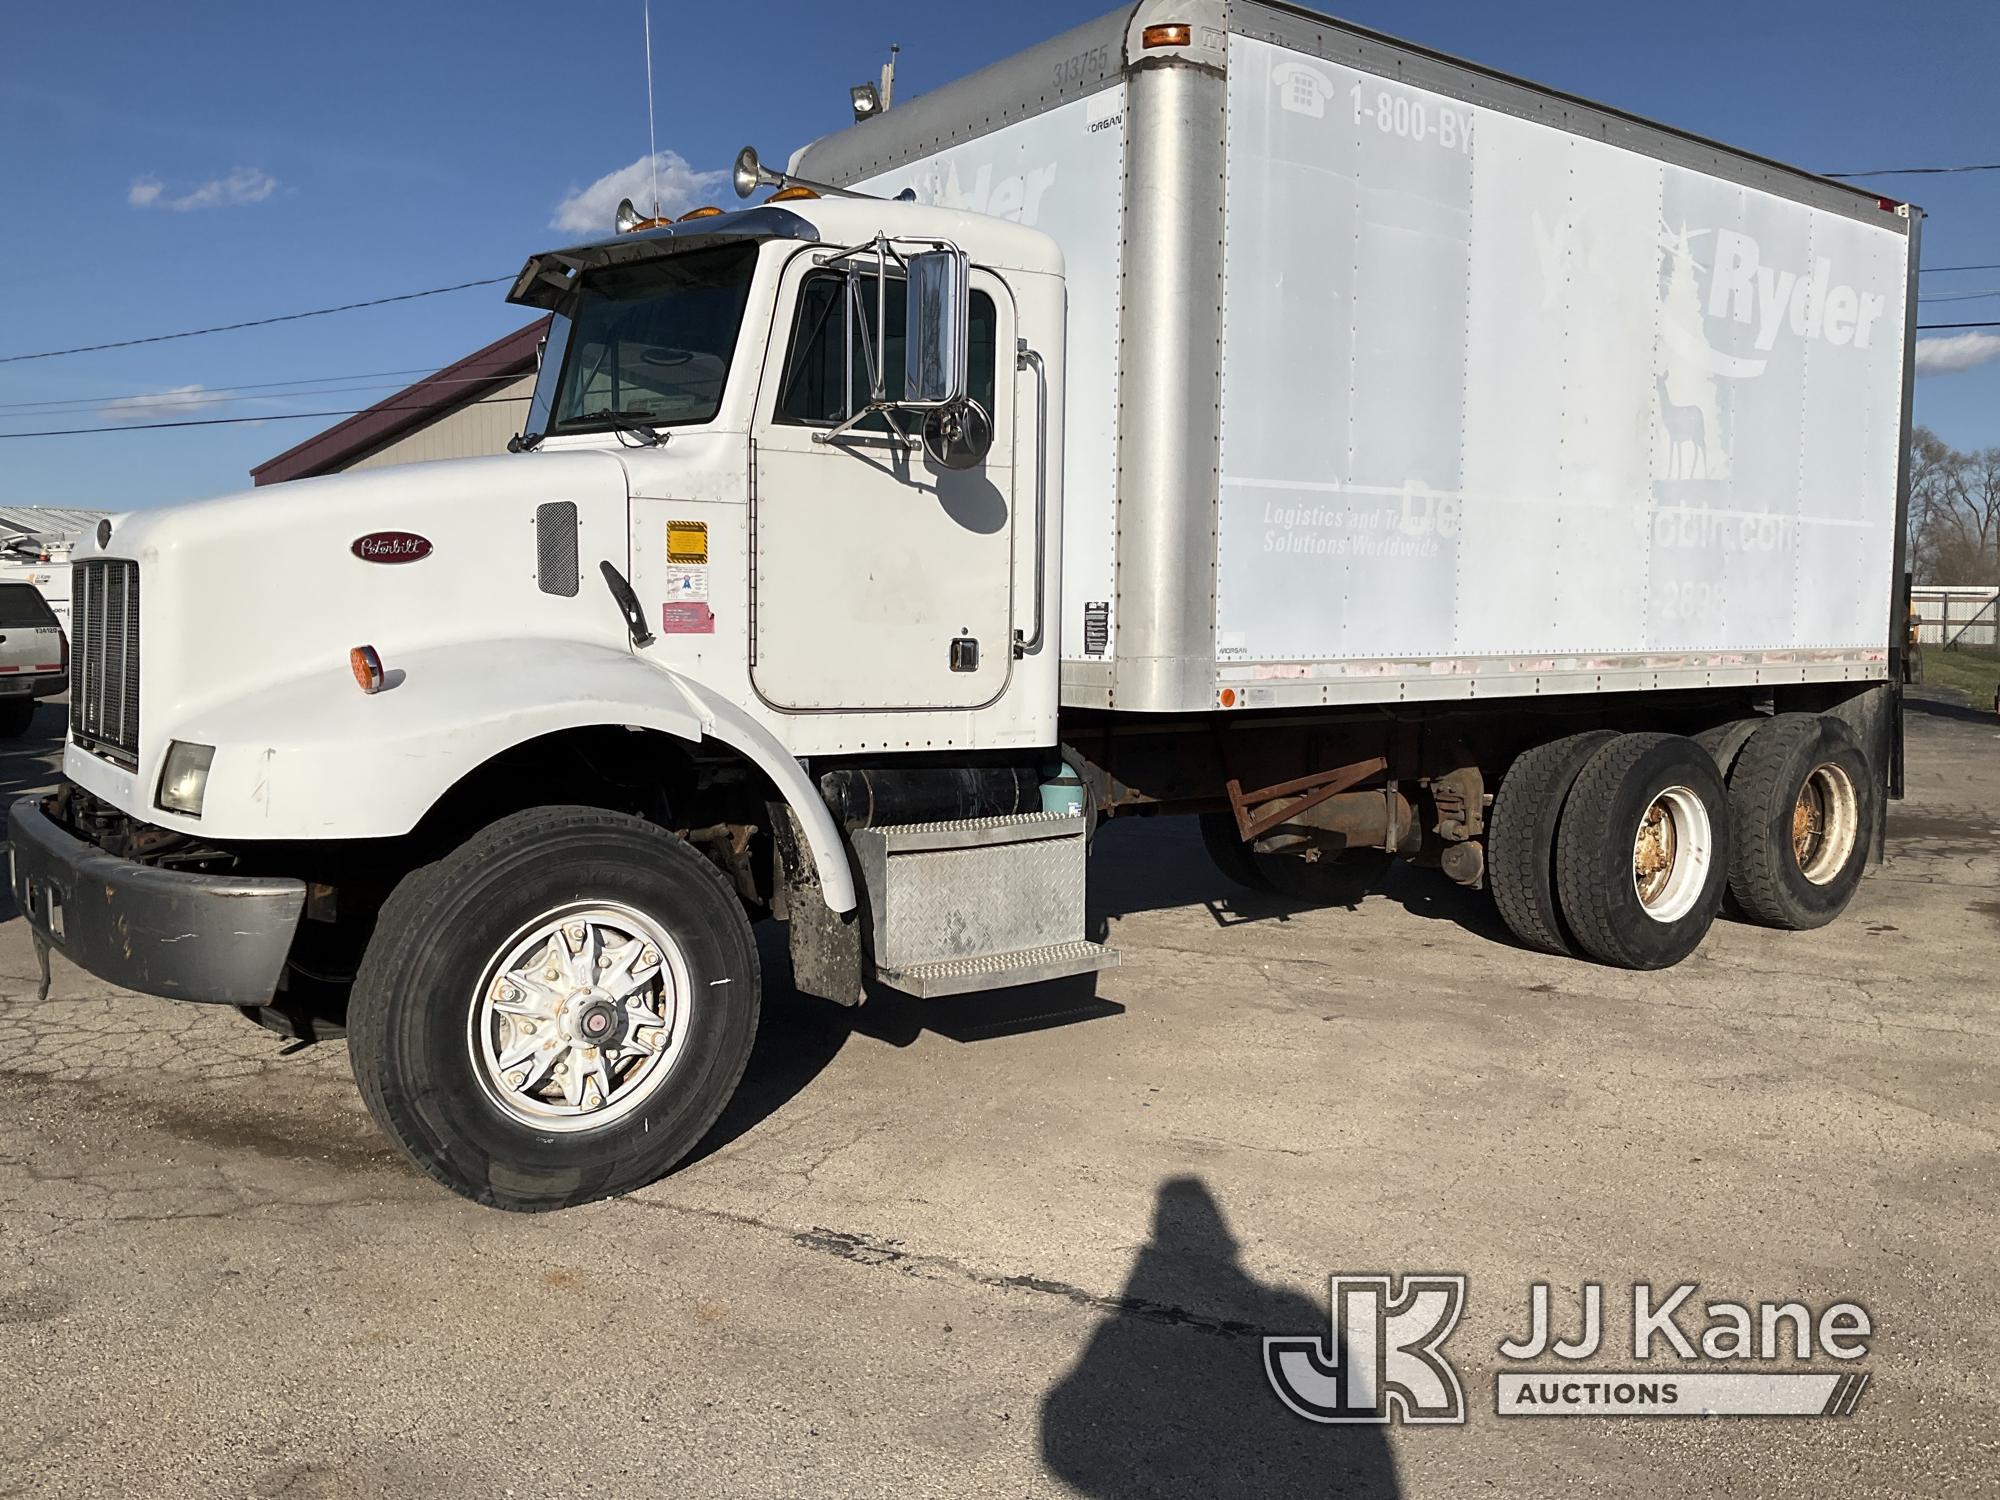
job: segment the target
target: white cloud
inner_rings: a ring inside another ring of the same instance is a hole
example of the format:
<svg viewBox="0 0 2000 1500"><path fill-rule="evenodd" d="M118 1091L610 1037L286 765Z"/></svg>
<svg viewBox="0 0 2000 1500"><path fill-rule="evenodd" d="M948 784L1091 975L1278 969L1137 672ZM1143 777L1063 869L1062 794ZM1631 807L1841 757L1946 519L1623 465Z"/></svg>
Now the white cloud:
<svg viewBox="0 0 2000 1500"><path fill-rule="evenodd" d="M695 171L679 153L661 150L656 157L646 157L598 179L585 188L571 190L557 205L550 227L568 232L607 235L612 234L618 201L629 196L644 212L651 213L656 163L660 214L671 217L697 205L719 198L730 177L725 171Z"/></svg>
<svg viewBox="0 0 2000 1500"><path fill-rule="evenodd" d="M115 425L133 426L192 417L222 404L229 398L209 391L201 384L190 384L159 392L130 396L105 404L98 409L98 416Z"/></svg>
<svg viewBox="0 0 2000 1500"><path fill-rule="evenodd" d="M135 179L128 192L128 205L137 208L158 208L182 212L214 207L257 203L269 198L279 185L270 174L257 168L237 167L223 177L210 180L183 194L168 197L164 182L151 176Z"/></svg>
<svg viewBox="0 0 2000 1500"><path fill-rule="evenodd" d="M1951 373L1976 367L2000 358L2000 333L1973 331L1950 336L1918 340L1916 345L1915 365L1918 375Z"/></svg>

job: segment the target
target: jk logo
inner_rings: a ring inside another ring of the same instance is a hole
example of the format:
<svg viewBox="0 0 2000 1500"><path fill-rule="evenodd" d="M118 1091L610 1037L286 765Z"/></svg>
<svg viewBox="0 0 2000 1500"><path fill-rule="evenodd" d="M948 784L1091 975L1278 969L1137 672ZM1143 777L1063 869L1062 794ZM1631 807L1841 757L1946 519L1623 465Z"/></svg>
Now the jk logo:
<svg viewBox="0 0 2000 1500"><path fill-rule="evenodd" d="M1406 1275L1394 1300L1389 1275L1335 1275L1330 1278L1331 1336L1266 1337L1264 1347L1266 1373L1279 1398L1296 1414L1319 1423L1387 1424L1393 1408L1402 1423L1464 1423L1465 1401L1456 1371L1440 1351L1462 1314L1466 1288L1464 1275Z"/></svg>

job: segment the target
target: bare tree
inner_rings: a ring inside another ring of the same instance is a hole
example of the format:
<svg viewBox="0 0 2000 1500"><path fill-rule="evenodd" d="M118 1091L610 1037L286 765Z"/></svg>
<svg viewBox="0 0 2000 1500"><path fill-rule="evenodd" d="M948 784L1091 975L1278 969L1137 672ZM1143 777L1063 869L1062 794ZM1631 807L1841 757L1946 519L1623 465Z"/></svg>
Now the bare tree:
<svg viewBox="0 0 2000 1500"><path fill-rule="evenodd" d="M1919 427L1912 436L1908 554L1910 567L1920 583L1990 585L2000 581L2000 447L1966 453L1952 448L1927 429Z"/></svg>

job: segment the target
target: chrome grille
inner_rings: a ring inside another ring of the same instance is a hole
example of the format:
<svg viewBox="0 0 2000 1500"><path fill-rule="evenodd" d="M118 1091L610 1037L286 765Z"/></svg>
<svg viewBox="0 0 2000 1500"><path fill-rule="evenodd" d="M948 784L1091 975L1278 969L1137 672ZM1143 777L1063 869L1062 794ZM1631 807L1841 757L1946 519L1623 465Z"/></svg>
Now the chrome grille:
<svg viewBox="0 0 2000 1500"><path fill-rule="evenodd" d="M92 560L72 565L71 722L73 740L81 746L125 760L137 761L139 734L140 588L137 562L117 560Z"/></svg>

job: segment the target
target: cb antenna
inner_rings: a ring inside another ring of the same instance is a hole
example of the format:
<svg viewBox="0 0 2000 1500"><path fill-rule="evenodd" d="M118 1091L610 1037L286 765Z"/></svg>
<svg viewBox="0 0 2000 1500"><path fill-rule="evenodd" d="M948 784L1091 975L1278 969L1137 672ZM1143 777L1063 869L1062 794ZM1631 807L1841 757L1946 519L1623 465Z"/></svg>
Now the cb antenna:
<svg viewBox="0 0 2000 1500"><path fill-rule="evenodd" d="M653 216L657 219L660 214L660 201L658 183L658 159L655 124L653 72L650 39L650 0L646 0L643 11L644 21L644 44L646 71L649 143L649 165L651 173Z"/></svg>

